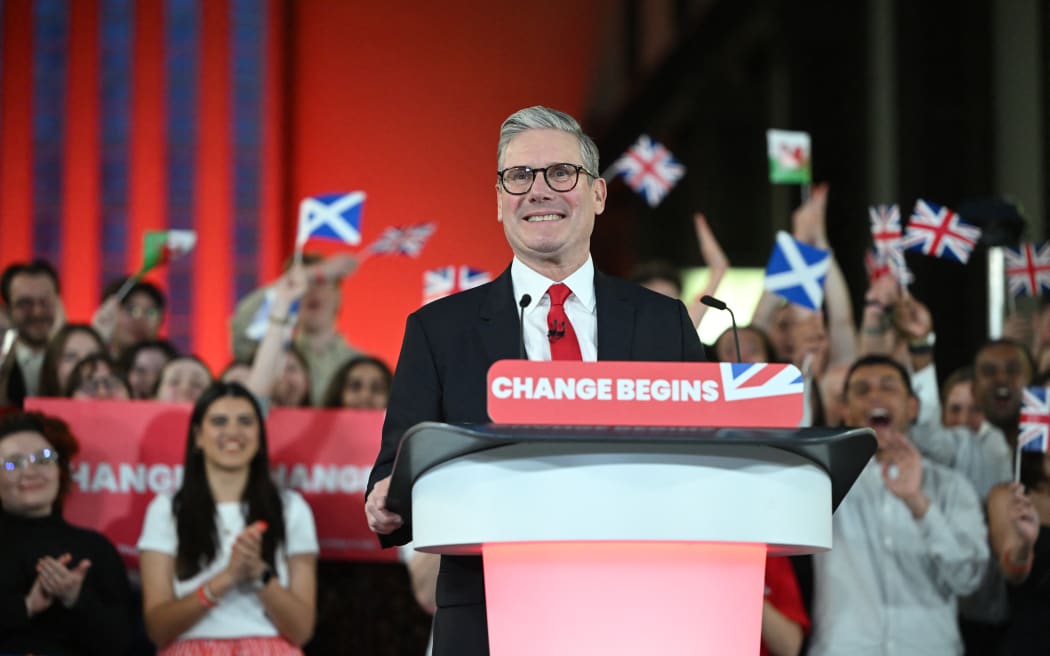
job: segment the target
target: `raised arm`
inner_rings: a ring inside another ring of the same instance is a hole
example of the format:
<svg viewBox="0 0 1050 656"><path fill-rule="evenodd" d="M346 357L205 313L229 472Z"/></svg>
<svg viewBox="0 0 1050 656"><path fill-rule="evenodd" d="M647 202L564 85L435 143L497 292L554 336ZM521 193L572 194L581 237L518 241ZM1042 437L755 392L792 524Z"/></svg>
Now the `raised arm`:
<svg viewBox="0 0 1050 656"><path fill-rule="evenodd" d="M694 226L701 255L704 262L707 266L709 274L707 284L703 291L690 300L687 306L689 314L694 326L698 327L707 309L700 299L706 295L715 295L719 285L729 268L730 263L709 225L704 214L699 212L694 215Z"/></svg>
<svg viewBox="0 0 1050 656"><path fill-rule="evenodd" d="M1031 500L1024 492L1023 486L1019 483L997 485L989 494L987 507L991 547L998 567L1006 580L1015 584L1023 582L1030 573L1034 557L1034 545L1040 529L1040 518Z"/></svg>
<svg viewBox="0 0 1050 656"><path fill-rule="evenodd" d="M850 363L856 359L856 339L852 303L847 283L831 248L827 233L826 209L829 186L825 183L815 186L809 198L796 209L792 217L793 232L795 239L830 252L830 260L825 285L825 307L829 345L829 364Z"/></svg>
<svg viewBox="0 0 1050 656"><path fill-rule="evenodd" d="M286 346L290 340L292 325L291 309L294 302L303 296L306 289L307 272L300 266L294 266L274 284L275 295L270 310L266 331L256 351L246 387L260 398L269 398L286 356Z"/></svg>

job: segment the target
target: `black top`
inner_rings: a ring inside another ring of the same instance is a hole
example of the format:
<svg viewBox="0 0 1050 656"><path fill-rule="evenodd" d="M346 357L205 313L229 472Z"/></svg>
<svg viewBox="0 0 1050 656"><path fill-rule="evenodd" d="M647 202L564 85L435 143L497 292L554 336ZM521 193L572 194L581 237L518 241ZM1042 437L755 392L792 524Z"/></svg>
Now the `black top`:
<svg viewBox="0 0 1050 656"><path fill-rule="evenodd" d="M11 515L0 510L0 654L29 653L52 656L91 654L121 655L127 651L131 629L131 595L125 568L114 546L102 534L68 524L58 512L44 518L27 518ZM27 617L25 598L36 579L36 561L43 556L58 557L65 553L72 554L72 567L85 558L91 562L76 603L69 609L56 599L48 609L32 618Z"/></svg>
<svg viewBox="0 0 1050 656"><path fill-rule="evenodd" d="M1009 585L1011 612L1011 622L1005 639L1002 654L1012 656L1038 655L1045 656L1050 645L1050 592L1050 526L1042 525L1035 544L1033 566L1027 578L1020 585Z"/></svg>

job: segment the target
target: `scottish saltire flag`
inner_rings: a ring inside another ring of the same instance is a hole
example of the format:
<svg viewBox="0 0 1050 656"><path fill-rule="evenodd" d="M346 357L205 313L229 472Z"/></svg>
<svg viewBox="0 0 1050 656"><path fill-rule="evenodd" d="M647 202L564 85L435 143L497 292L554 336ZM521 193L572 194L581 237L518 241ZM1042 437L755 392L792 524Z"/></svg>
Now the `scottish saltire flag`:
<svg viewBox="0 0 1050 656"><path fill-rule="evenodd" d="M801 371L794 366L775 363L721 363L720 368L724 397L726 401L763 398L796 394L802 394L804 390L804 380Z"/></svg>
<svg viewBox="0 0 1050 656"><path fill-rule="evenodd" d="M770 129L767 133L767 147L770 182L776 184L809 184L812 178L811 167L811 142L809 133L797 131L789 131Z"/></svg>
<svg viewBox="0 0 1050 656"><path fill-rule="evenodd" d="M1045 242L1037 247L1030 243L1026 243L1015 249L1007 247L1004 251L1006 271L1009 289L1016 296L1037 296L1050 292L1050 242Z"/></svg>
<svg viewBox="0 0 1050 656"><path fill-rule="evenodd" d="M245 331L247 337L254 340L261 340L265 335L269 325L269 318L271 314L271 309L275 299L276 291L272 286L266 290L263 300ZM299 309L299 299L293 301L289 309L287 324L290 327L295 325Z"/></svg>
<svg viewBox="0 0 1050 656"><path fill-rule="evenodd" d="M459 266L449 265L436 269L425 271L423 275L423 303L425 304L443 297L478 286L491 281L491 276L489 272L464 265Z"/></svg>
<svg viewBox="0 0 1050 656"><path fill-rule="evenodd" d="M381 234L379 238L368 247L368 251L374 254L401 254L416 257L420 254L426 242L437 228L433 223L424 223L405 227L389 227Z"/></svg>
<svg viewBox="0 0 1050 656"><path fill-rule="evenodd" d="M959 215L947 208L919 198L901 242L904 250L918 251L930 256L949 259L966 264L981 235L981 229L965 222Z"/></svg>
<svg viewBox="0 0 1050 656"><path fill-rule="evenodd" d="M868 209L873 240L876 249L880 251L886 251L893 248L899 248L899 244L902 237L902 229L898 204L870 206Z"/></svg>
<svg viewBox="0 0 1050 656"><path fill-rule="evenodd" d="M1050 403L1048 403L1048 395L1050 388L1044 387L1026 387L1022 393L1022 402L1018 438L1018 446L1022 451L1039 452L1045 453L1050 451Z"/></svg>
<svg viewBox="0 0 1050 656"><path fill-rule="evenodd" d="M785 298L790 302L815 310L820 308L823 302L824 286L830 261L829 251L805 244L796 240L784 231L778 231L775 244L765 272L764 288Z"/></svg>
<svg viewBox="0 0 1050 656"><path fill-rule="evenodd" d="M338 241L351 245L359 245L361 240L361 220L366 194L361 191L346 193L336 193L304 198L300 204L296 245L300 247L310 239L324 239Z"/></svg>
<svg viewBox="0 0 1050 656"><path fill-rule="evenodd" d="M617 174L623 174L625 183L633 190L643 196L650 207L656 207L685 174L686 170L663 145L644 134L612 165Z"/></svg>

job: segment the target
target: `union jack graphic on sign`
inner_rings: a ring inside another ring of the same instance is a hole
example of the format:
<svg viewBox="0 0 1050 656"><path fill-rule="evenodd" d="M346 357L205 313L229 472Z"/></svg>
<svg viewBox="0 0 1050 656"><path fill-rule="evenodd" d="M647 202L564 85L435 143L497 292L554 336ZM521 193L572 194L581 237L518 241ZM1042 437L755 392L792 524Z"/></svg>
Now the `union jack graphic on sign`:
<svg viewBox="0 0 1050 656"><path fill-rule="evenodd" d="M1019 448L1023 451L1047 453L1050 449L1050 403L1048 403L1048 395L1050 388L1044 387L1026 387L1022 393L1022 404L1018 437Z"/></svg>
<svg viewBox="0 0 1050 656"><path fill-rule="evenodd" d="M804 382L801 372L795 366L769 363L720 363L724 400L733 401L802 394Z"/></svg>
<svg viewBox="0 0 1050 656"><path fill-rule="evenodd" d="M453 264L436 269L425 271L423 277L423 303L425 304L443 297L478 286L492 280L489 272L464 265L458 267Z"/></svg>
<svg viewBox="0 0 1050 656"><path fill-rule="evenodd" d="M967 262L981 235L981 229L963 221L959 215L947 208L924 200L918 199L902 242L903 249L919 251L926 255L954 260L963 264Z"/></svg>

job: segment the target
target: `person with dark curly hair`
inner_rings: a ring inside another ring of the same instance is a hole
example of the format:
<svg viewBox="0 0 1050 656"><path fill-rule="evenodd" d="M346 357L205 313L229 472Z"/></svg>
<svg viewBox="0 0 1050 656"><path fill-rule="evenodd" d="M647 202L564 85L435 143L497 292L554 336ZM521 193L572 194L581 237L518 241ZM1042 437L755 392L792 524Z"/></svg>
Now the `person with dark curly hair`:
<svg viewBox="0 0 1050 656"><path fill-rule="evenodd" d="M67 523L62 514L62 502L71 485L70 461L78 451L78 444L65 422L37 413L19 413L0 418L0 539L0 653L77 654L123 654L131 637L131 598L126 572L115 547L102 534Z"/></svg>

